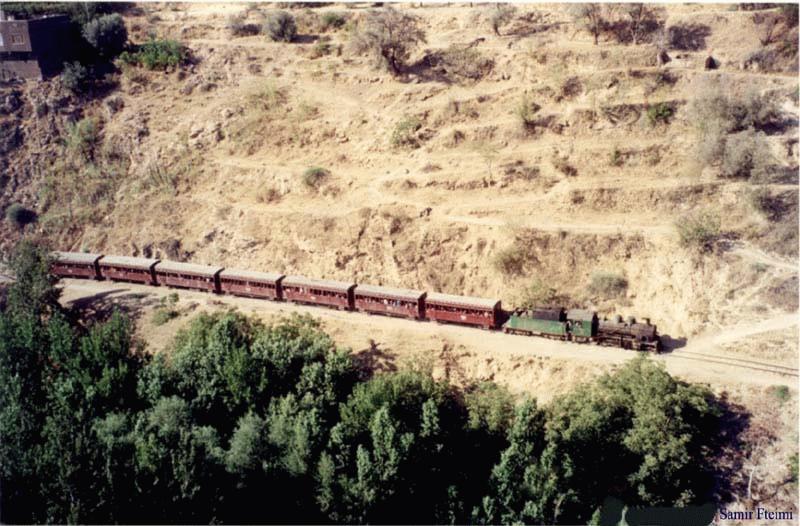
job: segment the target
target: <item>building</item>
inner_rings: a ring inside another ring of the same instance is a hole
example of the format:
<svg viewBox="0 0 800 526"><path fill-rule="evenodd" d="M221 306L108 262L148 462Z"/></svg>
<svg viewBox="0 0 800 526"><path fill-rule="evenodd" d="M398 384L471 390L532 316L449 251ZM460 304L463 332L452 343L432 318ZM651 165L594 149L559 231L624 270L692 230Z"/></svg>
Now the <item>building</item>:
<svg viewBox="0 0 800 526"><path fill-rule="evenodd" d="M0 82L15 79L41 79L59 72L71 47L64 44L70 40L70 22L69 17L62 15L51 16L29 20L15 20L6 18L0 9Z"/></svg>

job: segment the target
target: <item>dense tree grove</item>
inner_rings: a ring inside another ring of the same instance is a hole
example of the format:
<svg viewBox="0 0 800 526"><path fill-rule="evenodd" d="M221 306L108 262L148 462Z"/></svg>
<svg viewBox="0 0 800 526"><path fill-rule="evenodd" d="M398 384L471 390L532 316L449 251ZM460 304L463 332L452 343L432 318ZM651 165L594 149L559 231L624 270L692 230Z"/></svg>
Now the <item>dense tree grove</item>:
<svg viewBox="0 0 800 526"><path fill-rule="evenodd" d="M634 359L626 366L543 407L531 400L515 404L507 392L491 382L460 390L412 369L363 378L348 353L338 349L312 318L298 316L269 326L234 312L198 316L176 339L170 352L149 356L134 340L130 321L117 313L104 323L79 322L61 309L43 250L23 243L10 263L18 279L10 288L0 320L0 470L2 522L95 523L299 523L575 523L591 521L606 497L613 495L629 505L683 505L707 501L712 484L706 470L719 420L718 406L707 391L677 381L647 359Z"/></svg>

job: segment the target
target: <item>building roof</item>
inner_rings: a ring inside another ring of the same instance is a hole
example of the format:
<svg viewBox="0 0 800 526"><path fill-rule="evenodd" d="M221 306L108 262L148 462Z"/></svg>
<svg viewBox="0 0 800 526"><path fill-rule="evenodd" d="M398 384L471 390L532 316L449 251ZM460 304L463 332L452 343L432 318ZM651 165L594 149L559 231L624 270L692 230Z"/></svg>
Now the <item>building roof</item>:
<svg viewBox="0 0 800 526"><path fill-rule="evenodd" d="M572 320L588 321L592 321L596 316L596 312L586 309L571 309L567 311L567 319Z"/></svg>
<svg viewBox="0 0 800 526"><path fill-rule="evenodd" d="M462 307L477 307L481 309L493 309L500 304L500 300L494 299L489 299L473 297L460 296L433 292L428 294L426 298L426 303L435 303L444 304Z"/></svg>
<svg viewBox="0 0 800 526"><path fill-rule="evenodd" d="M248 280L262 281L274 283L284 277L284 275L279 273L265 272L237 269L225 268L220 274L220 278L228 278Z"/></svg>
<svg viewBox="0 0 800 526"><path fill-rule="evenodd" d="M160 261L155 268L157 272L181 273L212 277L219 272L223 270L223 267L187 263L168 261Z"/></svg>
<svg viewBox="0 0 800 526"><path fill-rule="evenodd" d="M121 256L103 256L100 262L100 266L105 265L127 267L149 270L154 265L160 261L158 259Z"/></svg>
<svg viewBox="0 0 800 526"><path fill-rule="evenodd" d="M282 286L293 286L317 288L335 291L345 292L354 287L355 283L330 280L316 279L308 278L300 276L286 276L282 282Z"/></svg>
<svg viewBox="0 0 800 526"><path fill-rule="evenodd" d="M413 301L419 301L425 293L424 291L371 285L358 284L355 290L355 294L360 294Z"/></svg>
<svg viewBox="0 0 800 526"><path fill-rule="evenodd" d="M57 251L52 253L53 257L59 262L78 264L94 264L103 255L93 253L71 252L61 252Z"/></svg>

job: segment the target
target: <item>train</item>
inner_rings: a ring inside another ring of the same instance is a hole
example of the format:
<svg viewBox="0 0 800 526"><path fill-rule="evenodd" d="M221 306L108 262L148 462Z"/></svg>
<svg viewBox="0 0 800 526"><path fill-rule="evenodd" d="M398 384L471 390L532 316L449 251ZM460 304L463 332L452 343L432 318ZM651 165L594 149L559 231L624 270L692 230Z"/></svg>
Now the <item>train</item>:
<svg viewBox="0 0 800 526"><path fill-rule="evenodd" d="M595 311L548 306L503 311L501 300L455 295L298 276L138 257L118 256L79 252L53 252L50 273L59 277L117 281L198 290L212 293L320 306L342 310L397 317L413 320L457 324L513 334L611 346L640 351L660 352L662 348L656 325L646 318L639 322L633 316L623 320L620 315L610 319L600 319Z"/></svg>

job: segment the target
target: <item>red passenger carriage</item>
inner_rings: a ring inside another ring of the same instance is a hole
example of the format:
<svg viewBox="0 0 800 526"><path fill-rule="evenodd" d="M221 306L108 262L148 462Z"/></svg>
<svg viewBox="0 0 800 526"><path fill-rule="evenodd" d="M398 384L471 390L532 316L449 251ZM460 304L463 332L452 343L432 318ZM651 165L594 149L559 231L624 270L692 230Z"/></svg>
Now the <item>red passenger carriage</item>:
<svg viewBox="0 0 800 526"><path fill-rule="evenodd" d="M136 282L151 285L156 285L155 265L160 262L158 259L118 256L104 256L99 263L100 273L103 278L120 281Z"/></svg>
<svg viewBox="0 0 800 526"><path fill-rule="evenodd" d="M276 300L282 299L281 290L281 281L286 277L282 274L259 272L246 270L230 269L225 269L219 274L220 286L221 291L233 295Z"/></svg>
<svg viewBox="0 0 800 526"><path fill-rule="evenodd" d="M281 286L284 299L295 302L329 306L347 310L353 309L353 289L357 286L353 283L328 280L311 279L299 276L287 276L282 281Z"/></svg>
<svg viewBox="0 0 800 526"><path fill-rule="evenodd" d="M53 252L53 260L50 269L53 274L63 277L82 278L99 279L100 277L98 266L98 262L102 256L101 254L72 252Z"/></svg>
<svg viewBox="0 0 800 526"><path fill-rule="evenodd" d="M167 261L162 261L156 264L155 271L158 284L161 285L219 292L219 274L223 269L222 267Z"/></svg>
<svg viewBox="0 0 800 526"><path fill-rule="evenodd" d="M480 326L487 329L498 327L501 309L500 300L461 296L437 293L429 293L425 300L425 315L429 320Z"/></svg>
<svg viewBox="0 0 800 526"><path fill-rule="evenodd" d="M425 292L421 291L360 284L354 290L354 304L357 311L405 317L412 319L420 319L424 317L424 302Z"/></svg>

